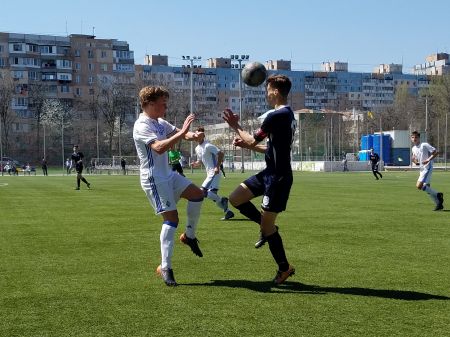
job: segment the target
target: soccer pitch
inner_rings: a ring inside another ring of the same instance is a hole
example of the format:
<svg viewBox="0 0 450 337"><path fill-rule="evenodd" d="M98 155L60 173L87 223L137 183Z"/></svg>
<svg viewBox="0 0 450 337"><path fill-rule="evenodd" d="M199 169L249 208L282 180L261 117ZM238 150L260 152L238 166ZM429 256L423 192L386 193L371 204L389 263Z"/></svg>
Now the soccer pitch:
<svg viewBox="0 0 450 337"><path fill-rule="evenodd" d="M236 217L229 221L220 221L222 214L210 199L204 202L197 234L205 257L197 258L188 247L176 241L173 266L178 288L167 287L154 273L160 260L159 237L161 218L154 215L136 176L85 176L93 186L88 191L83 183L79 192L74 190L75 176L0 177L0 337L87 336L330 336L450 336L450 215L449 211L433 212L434 206L426 193L415 190L417 172L383 172L383 180L376 181L371 173L296 173L287 211L280 214L277 220L289 260L296 268L296 274L283 285L275 288L270 281L277 271L267 245L258 250L253 247L259 233L257 225L244 219L235 209ZM443 192L450 210L450 172L433 172L432 186ZM230 173L222 182L220 194L227 195L249 174ZM178 235L184 230L186 201L179 201L180 223ZM198 185L204 179L204 172L187 175Z"/></svg>

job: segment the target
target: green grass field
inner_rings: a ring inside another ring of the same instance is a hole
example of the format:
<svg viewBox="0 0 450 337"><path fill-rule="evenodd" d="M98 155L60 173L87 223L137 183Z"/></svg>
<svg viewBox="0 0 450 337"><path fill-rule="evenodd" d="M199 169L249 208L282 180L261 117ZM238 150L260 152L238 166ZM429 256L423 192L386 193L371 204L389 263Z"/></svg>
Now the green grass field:
<svg viewBox="0 0 450 337"><path fill-rule="evenodd" d="M386 172L382 180L376 182L370 173L296 173L287 211L279 216L278 221L288 257L298 272L284 286L274 287L270 282L277 269L266 246L257 251L253 246L259 232L257 225L237 215L234 221L219 221L222 214L209 199L204 202L198 232L204 258L193 256L188 247L176 242L173 265L179 287L169 288L153 273L160 260L159 243L160 217L155 216L141 188L137 176L87 176L93 189L74 191L75 176L0 177L0 337L83 336L344 336L450 336L450 212L432 212L433 205L426 193L415 190L416 172ZM222 181L221 194L226 195L249 174L234 173ZM450 198L450 173L434 172L433 183ZM179 201L180 223L177 234L184 228L186 201ZM202 181L204 173L194 173L191 177L196 184Z"/></svg>

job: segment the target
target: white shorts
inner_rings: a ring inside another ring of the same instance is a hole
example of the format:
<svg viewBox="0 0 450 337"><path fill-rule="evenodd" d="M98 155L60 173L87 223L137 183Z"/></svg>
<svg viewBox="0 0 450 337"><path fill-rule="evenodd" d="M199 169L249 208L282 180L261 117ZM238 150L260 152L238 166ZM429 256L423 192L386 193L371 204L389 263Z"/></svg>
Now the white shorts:
<svg viewBox="0 0 450 337"><path fill-rule="evenodd" d="M425 184L429 184L430 182L433 169L432 167L425 167L420 169L420 174L418 180L418 181L423 183Z"/></svg>
<svg viewBox="0 0 450 337"><path fill-rule="evenodd" d="M168 179L163 181L155 181L152 176L149 179L141 180L141 186L146 194L149 201L155 211L155 214L158 214L177 209L176 205L179 200L182 193L192 182L185 177L177 173L172 172Z"/></svg>
<svg viewBox="0 0 450 337"><path fill-rule="evenodd" d="M208 173L206 178L202 184L202 188L206 190L214 190L214 189L218 190L219 188L221 178L221 174L214 174L214 172L212 173Z"/></svg>

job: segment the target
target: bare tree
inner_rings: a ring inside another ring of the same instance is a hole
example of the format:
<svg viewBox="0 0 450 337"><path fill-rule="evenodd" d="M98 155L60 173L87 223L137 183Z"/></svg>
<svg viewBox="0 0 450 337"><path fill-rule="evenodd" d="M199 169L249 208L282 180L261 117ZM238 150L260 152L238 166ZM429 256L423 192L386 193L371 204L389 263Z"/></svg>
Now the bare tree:
<svg viewBox="0 0 450 337"><path fill-rule="evenodd" d="M9 137L11 129L12 123L15 121L16 117L12 110L11 105L15 89L14 88L14 83L9 73L4 71L0 72L0 118L1 135L5 151L7 154L9 151Z"/></svg>
<svg viewBox="0 0 450 337"><path fill-rule="evenodd" d="M436 126L438 119L445 120L447 115L450 111L450 75L443 75L441 76L435 76L432 80L428 89L423 91L422 95L426 95L430 104L428 119L430 123L431 128L429 128L432 132L435 137L438 132L437 128L432 126Z"/></svg>
<svg viewBox="0 0 450 337"><path fill-rule="evenodd" d="M36 150L35 152L38 156L38 161L41 154L40 135L41 121L45 114L44 104L47 99L48 93L49 88L47 84L41 82L37 82L29 85L29 91L28 95L29 99L29 105L30 109L34 112L34 117L36 121Z"/></svg>
<svg viewBox="0 0 450 337"><path fill-rule="evenodd" d="M55 98L45 99L42 106L42 114L41 123L49 128L55 137L53 139L61 141L61 146L62 166L64 166L64 159L65 155L64 150L64 131L71 125L72 121L73 109L69 102Z"/></svg>
<svg viewBox="0 0 450 337"><path fill-rule="evenodd" d="M125 119L125 114L133 114L134 110L134 95L135 89L133 85L122 83L116 80L111 81L99 84L99 103L98 107L103 116L104 116L107 128L106 135L110 158L113 154L113 146L114 136L117 135L116 130L119 126L122 127Z"/></svg>

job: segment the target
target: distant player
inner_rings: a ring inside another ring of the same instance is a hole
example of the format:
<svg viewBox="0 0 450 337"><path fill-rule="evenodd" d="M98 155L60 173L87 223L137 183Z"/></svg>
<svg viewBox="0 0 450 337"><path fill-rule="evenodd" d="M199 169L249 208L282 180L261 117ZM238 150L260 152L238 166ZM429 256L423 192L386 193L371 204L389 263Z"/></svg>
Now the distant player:
<svg viewBox="0 0 450 337"><path fill-rule="evenodd" d="M232 205L238 209L242 214L260 225L261 237L255 246L260 248L267 240L272 255L279 268L273 280L274 284L281 284L289 277L295 273L295 269L288 262L282 240L275 223L278 213L285 211L293 180L291 165L291 148L296 127L296 123L292 109L286 104L291 85L290 79L282 75L271 75L266 82L266 93L268 103L275 109L268 113L260 128L252 135L243 130L239 123L239 116L228 109L224 111L224 119L238 135L234 140L233 145L250 149L257 152L265 153L266 168L262 171L244 181L232 192L229 198ZM250 199L263 195L261 207L262 212L257 209ZM267 145L258 144L267 138Z"/></svg>
<svg viewBox="0 0 450 337"><path fill-rule="evenodd" d="M140 159L140 176L141 186L156 214L162 215L163 221L160 234L161 254L161 263L156 270L167 286L177 286L174 276L172 266L172 260L174 245L174 236L179 223L177 204L180 198L187 199L187 222L185 231L180 237L180 241L189 246L195 255L202 257L203 255L198 245L198 241L196 237L196 231L203 199L203 191L185 177L172 171L169 164L167 151L175 144L183 138L187 140L196 140L196 133L188 131L195 117L192 113L185 120L180 130L163 119L167 109L167 102L169 98L169 92L164 87L156 86L148 86L141 89L139 96L142 112L134 124L133 137L138 155Z"/></svg>
<svg viewBox="0 0 450 337"><path fill-rule="evenodd" d="M90 183L83 177L82 172L84 167L83 164L83 160L84 156L83 153L78 151L78 145L74 145L73 148L73 152L71 157L73 164L77 173L77 185L75 189L76 190L80 190L80 181L83 181L86 185L89 190L90 188Z"/></svg>
<svg viewBox="0 0 450 337"><path fill-rule="evenodd" d="M223 210L224 214L223 220L227 220L233 218L234 214L228 207L228 199L224 197L220 197L217 193L218 193L221 177L220 170L224 157L224 153L218 148L205 139L204 128L200 126L197 130L198 139L197 140L199 144L196 146L195 150L197 157L197 161L192 163L192 166L196 168L200 167L202 162L205 167L207 176L201 187L204 193L204 196L215 202L218 207Z"/></svg>
<svg viewBox="0 0 450 337"><path fill-rule="evenodd" d="M381 173L378 171L379 167L380 159L379 155L376 153L375 153L373 148L370 149L369 157L370 163L373 174L375 176L376 180L380 180L379 179L377 175L379 175L381 179L383 177Z"/></svg>
<svg viewBox="0 0 450 337"><path fill-rule="evenodd" d="M173 147L173 148L169 150L168 154L169 158L169 163L171 164L172 170L178 172L180 175L185 176L183 170L181 163L181 152Z"/></svg>
<svg viewBox="0 0 450 337"><path fill-rule="evenodd" d="M412 151L412 162L420 166L420 174L416 184L416 187L420 190L425 191L430 197L436 205L434 210L438 211L443 209L443 201L444 203L443 193L438 192L431 188L430 184L433 168L433 160L438 154L437 150L432 146L425 142L420 143L420 134L417 130L411 133L411 140L413 144Z"/></svg>

